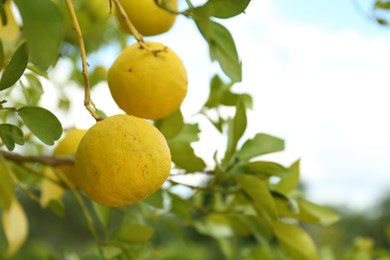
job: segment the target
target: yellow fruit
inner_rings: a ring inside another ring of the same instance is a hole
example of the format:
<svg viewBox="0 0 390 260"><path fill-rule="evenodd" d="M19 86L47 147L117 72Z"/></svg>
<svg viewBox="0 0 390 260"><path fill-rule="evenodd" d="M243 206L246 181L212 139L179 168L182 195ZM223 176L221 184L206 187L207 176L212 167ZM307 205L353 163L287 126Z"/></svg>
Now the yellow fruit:
<svg viewBox="0 0 390 260"><path fill-rule="evenodd" d="M108 206L116 206L129 205L145 198L159 189L168 177L170 172L171 164L171 155L164 136L151 124L143 119L128 115L115 115L98 122L89 129L81 141L76 154L75 165L77 172L77 181L91 199L101 204Z"/></svg>
<svg viewBox="0 0 390 260"><path fill-rule="evenodd" d="M124 110L127 114L149 119L159 119L167 116L179 108L186 94L187 90L188 80L186 70L180 58L169 48L160 43L149 42L145 43L153 50L163 50L159 52L153 52L144 48L138 43L132 45L123 50L109 70L107 80L113 98L120 108Z"/></svg>
<svg viewBox="0 0 390 260"><path fill-rule="evenodd" d="M76 153L79 144L82 138L86 132L86 130L78 129L69 129L71 130L67 131L65 137L61 140L60 141L54 150L53 154L57 157L73 159ZM74 177L75 171L74 166L70 165L60 165L59 168L73 184L76 188L78 186L76 182Z"/></svg>
<svg viewBox="0 0 390 260"><path fill-rule="evenodd" d="M172 26L176 18L176 15L172 14L161 8L155 3L155 0L119 0L128 17L131 22L134 26L141 34L145 36L149 36L161 34L168 31ZM178 7L177 0L165 0L166 5L173 10L177 10ZM126 32L131 33L128 29L123 20L117 11L117 17L121 26ZM160 4L164 0L159 0Z"/></svg>

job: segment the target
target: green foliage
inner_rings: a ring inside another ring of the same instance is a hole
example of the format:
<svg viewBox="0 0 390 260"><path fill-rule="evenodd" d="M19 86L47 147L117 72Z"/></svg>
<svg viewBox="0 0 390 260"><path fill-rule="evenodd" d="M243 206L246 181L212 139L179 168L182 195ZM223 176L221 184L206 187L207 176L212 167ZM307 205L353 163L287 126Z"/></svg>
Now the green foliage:
<svg viewBox="0 0 390 260"><path fill-rule="evenodd" d="M30 256L39 259L102 259L245 259L316 259L317 248L301 224L331 225L339 219L332 210L306 200L300 188L300 174L299 161L288 166L261 159L262 155L284 151L284 140L261 132L248 139L244 138L247 127L247 111L252 108L253 99L249 94L234 92L235 83L242 80L242 67L233 37L227 28L217 22L216 18L227 19L243 13L251 1L211 0L196 8L188 2L188 9L180 13L193 20L208 44L211 60L218 62L230 82L224 82L218 74L211 78L209 95L200 112L191 121L183 116L180 110L153 123L165 137L171 151L173 166L172 174L163 187L146 199L133 205L117 208L106 207L91 201L78 189L73 189L55 166L64 162L48 155L48 145L53 145L62 135L62 122L73 99L65 89L69 83L84 87L78 44L64 1L37 0L33 1L14 0L21 17L23 26L16 45L8 53L0 40L0 88L2 92L0 134L3 148L16 153L0 150L0 213L4 216L9 213L14 198L21 200L21 209L15 212L18 218L25 219L24 210L30 222L31 238L14 259L25 259ZM99 1L81 0L74 3L76 12L84 38L87 54L102 54L108 46L126 46L127 36L119 32L110 15L109 2L100 9L91 4ZM194 147L203 132L204 117L226 138L226 147L218 148L213 158L202 158ZM59 94L57 111L50 111L40 103L46 79L53 82ZM106 80L106 61L91 58L89 80L91 87ZM49 72L62 58L70 63L69 74L63 86L57 84ZM7 236L0 235L0 258L10 248L18 249L25 235L14 242L8 238L15 234L7 229ZM49 221L50 230L38 229L41 218ZM3 25L9 20L1 3L0 12ZM220 112L230 108L231 115ZM60 237L67 243L55 243ZM105 117L104 110L95 112ZM42 143L36 141L32 136L37 137ZM48 242L38 244L43 239Z"/></svg>

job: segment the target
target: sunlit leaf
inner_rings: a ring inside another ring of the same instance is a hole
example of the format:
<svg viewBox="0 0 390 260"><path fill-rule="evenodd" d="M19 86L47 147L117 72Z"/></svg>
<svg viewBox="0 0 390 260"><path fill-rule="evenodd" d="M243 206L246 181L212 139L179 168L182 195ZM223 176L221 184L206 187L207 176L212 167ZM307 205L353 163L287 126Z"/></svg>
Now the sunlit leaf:
<svg viewBox="0 0 390 260"><path fill-rule="evenodd" d="M140 244L148 242L152 237L154 233L154 229L149 226L134 223L130 223L120 228L120 229L114 236L115 239L121 241L125 242L130 243Z"/></svg>
<svg viewBox="0 0 390 260"><path fill-rule="evenodd" d="M236 108L236 112L234 118L229 121L228 127L228 131L227 138L228 136L227 149L225 154L224 163L229 162L229 161L231 157L236 151L236 149L238 142L244 133L245 132L247 123L246 110L245 106L243 102L238 102Z"/></svg>
<svg viewBox="0 0 390 260"><path fill-rule="evenodd" d="M242 67L238 55L234 41L229 31L225 27L220 24L210 20L207 16L203 16L203 14L197 15L195 13L194 19L201 33L208 43L211 60L217 60L221 67L224 73L234 82L240 82L242 78Z"/></svg>
<svg viewBox="0 0 390 260"><path fill-rule="evenodd" d="M197 12L201 12L205 13L205 15L209 16L213 16L219 18L230 18L239 14L243 13L246 8L250 2L250 0L208 0L204 5L197 8L196 9Z"/></svg>
<svg viewBox="0 0 390 260"><path fill-rule="evenodd" d="M268 188L266 181L252 175L248 175L242 174L234 177L234 178L245 192L251 199L253 203L253 205L256 210L260 215L264 215L264 212L268 216L273 220L277 219L278 215L275 203L271 194Z"/></svg>
<svg viewBox="0 0 390 260"><path fill-rule="evenodd" d="M18 113L26 125L31 131L34 134L44 143L48 145L53 145L54 141L58 140L61 136L62 132L62 128L61 124L55 115L49 111L41 107L27 106L18 109Z"/></svg>
<svg viewBox="0 0 390 260"><path fill-rule="evenodd" d="M241 164L240 164L232 169L231 172L235 174L245 173L246 174L252 174L256 175L260 177L268 177L272 176L285 177L289 175L290 171L283 166L279 164L273 162L263 161L252 161L254 162L249 162Z"/></svg>
<svg viewBox="0 0 390 260"><path fill-rule="evenodd" d="M123 253L123 250L118 247L114 246L107 245L103 246L102 245L103 256L104 254L104 259L119 259L121 258L117 258ZM84 260L84 258L82 259Z"/></svg>
<svg viewBox="0 0 390 260"><path fill-rule="evenodd" d="M111 208L100 204L95 202L92 202L93 208L95 212L98 219L102 225L105 230L107 230L108 229L112 214L112 210Z"/></svg>
<svg viewBox="0 0 390 260"><path fill-rule="evenodd" d="M318 220L316 221L324 225L329 225L333 224L339 220L340 218L341 217L332 210L327 207L319 205L304 199L301 199L297 201L301 210L301 214L304 216L311 216Z"/></svg>
<svg viewBox="0 0 390 260"><path fill-rule="evenodd" d="M289 194L294 191L297 187L299 183L300 179L300 161L298 160L289 167L289 170L291 174L285 177L281 178L279 182L275 185L273 186L273 190L275 190L283 194Z"/></svg>
<svg viewBox="0 0 390 260"><path fill-rule="evenodd" d="M46 167L44 170L44 177L42 180L41 185L41 189L40 204L43 208L47 207L52 200L57 200L61 199L65 191L64 186L63 188L60 184L60 178L59 178L51 167Z"/></svg>
<svg viewBox="0 0 390 260"><path fill-rule="evenodd" d="M190 143L184 142L168 142L169 147L171 152L172 160L175 164L177 166L181 168L186 170L188 172L193 172L200 171L204 169L206 165L204 161L199 157L196 155L194 150L191 146Z"/></svg>
<svg viewBox="0 0 390 260"><path fill-rule="evenodd" d="M9 209L3 212L3 231L8 243L8 247L4 257L8 258L12 257L20 248L24 243L27 237L28 231L28 221L24 211L22 207L16 198L14 198Z"/></svg>
<svg viewBox="0 0 390 260"><path fill-rule="evenodd" d="M14 85L20 78L25 70L27 66L28 60L28 54L27 45L25 42L17 48L10 61L6 67L5 68L0 80L0 90L3 90L8 88Z"/></svg>
<svg viewBox="0 0 390 260"><path fill-rule="evenodd" d="M18 0L14 0L14 1L18 8L23 21L23 34L27 40L32 62L42 70L46 71L51 66L55 64L59 57L59 53L62 40L64 33L64 20L62 14L57 5L53 1L47 0L36 0L32 1Z"/></svg>
<svg viewBox="0 0 390 260"><path fill-rule="evenodd" d="M259 133L252 139L247 140L243 145L236 155L240 160L245 161L258 156L270 153L281 151L284 149L284 140L265 134Z"/></svg>
<svg viewBox="0 0 390 260"><path fill-rule="evenodd" d="M277 238L281 246L287 254L291 259L310 260L314 260L318 259L317 249L313 241L309 235L301 228L295 225L287 223L281 222L275 222L273 226L275 235Z"/></svg>
<svg viewBox="0 0 390 260"><path fill-rule="evenodd" d="M10 208L11 204L14 194L14 184L11 175L11 170L2 156L0 156L0 205L3 209L7 210Z"/></svg>
<svg viewBox="0 0 390 260"><path fill-rule="evenodd" d="M24 143L23 133L21 129L14 125L8 124L0 124L0 137L3 143L6 145L7 149L11 151L15 148L15 144L23 145Z"/></svg>
<svg viewBox="0 0 390 260"><path fill-rule="evenodd" d="M169 139L175 136L181 132L184 126L183 117L179 109L177 111L162 119L155 121L155 125L165 137L167 139Z"/></svg>

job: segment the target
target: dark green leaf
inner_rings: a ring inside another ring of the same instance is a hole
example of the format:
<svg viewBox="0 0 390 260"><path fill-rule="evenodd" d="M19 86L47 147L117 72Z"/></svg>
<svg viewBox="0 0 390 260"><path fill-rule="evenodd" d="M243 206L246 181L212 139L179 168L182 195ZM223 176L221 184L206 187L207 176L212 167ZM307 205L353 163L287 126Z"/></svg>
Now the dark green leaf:
<svg viewBox="0 0 390 260"><path fill-rule="evenodd" d="M62 14L57 5L53 1L47 0L36 0L32 1L18 0L14 0L20 12L23 22L23 34L27 40L32 62L40 69L45 71L56 63L59 57L59 52L64 33L64 20Z"/></svg>
<svg viewBox="0 0 390 260"><path fill-rule="evenodd" d="M60 200L50 200L49 205L48 203L48 208L54 213L58 216L60 217L64 217L65 215L65 208L63 202Z"/></svg>
<svg viewBox="0 0 390 260"><path fill-rule="evenodd" d="M176 142L168 142L172 157L172 161L174 162L177 167L184 169L189 172L192 172L201 171L205 168L206 164L205 163L201 158L196 155L193 149L190 144L191 143L185 142L178 142L174 141Z"/></svg>
<svg viewBox="0 0 390 260"><path fill-rule="evenodd" d="M224 73L234 82L240 82L242 78L242 69L234 41L229 31L222 25L208 19L210 18L199 15L200 16L195 15L194 19L201 33L208 43L209 46L210 56L213 61L216 60L218 61Z"/></svg>
<svg viewBox="0 0 390 260"><path fill-rule="evenodd" d="M237 157L242 161L246 161L252 158L265 154L281 151L284 149L284 140L269 135L263 134L257 134L254 138L246 141L241 148L237 153Z"/></svg>
<svg viewBox="0 0 390 260"><path fill-rule="evenodd" d="M19 109L18 112L19 115L24 122L26 126L30 129L32 133L38 137L42 142L48 145L53 145L55 141L61 137L62 133L62 128L61 124L54 114L49 111L45 109L40 107L27 106Z"/></svg>
<svg viewBox="0 0 390 260"><path fill-rule="evenodd" d="M28 44L24 43L23 44L19 46L16 50L7 66L5 68L0 80L0 90L3 90L8 88L14 85L19 79L23 74L27 66L28 60L28 54L27 45Z"/></svg>
<svg viewBox="0 0 390 260"><path fill-rule="evenodd" d="M290 173L288 169L281 165L273 162L263 161L255 161L253 162L248 162L243 164L239 164L238 166L233 168L230 172L234 173L235 174L252 174L256 175L260 177L268 177L272 176L285 177L289 175Z"/></svg>
<svg viewBox="0 0 390 260"><path fill-rule="evenodd" d="M13 181L11 175L11 170L8 166L6 161L5 160L1 155L0 158L0 205L3 209L7 210L10 208L11 204L14 194L14 190Z"/></svg>
<svg viewBox="0 0 390 260"><path fill-rule="evenodd" d="M275 222L273 226L275 235L279 241L281 246L291 259L310 260L314 260L318 259L317 249L312 239L304 230L297 226L292 224L281 222Z"/></svg>
<svg viewBox="0 0 390 260"><path fill-rule="evenodd" d="M155 125L165 137L167 139L169 139L175 136L180 133L183 128L184 124L183 117L180 110L176 111L170 115L162 119L155 121Z"/></svg>
<svg viewBox="0 0 390 260"><path fill-rule="evenodd" d="M202 12L207 16L213 16L219 18L229 18L237 15L243 13L246 8L250 2L250 0L208 0L203 6L196 8L196 12Z"/></svg>
<svg viewBox="0 0 390 260"><path fill-rule="evenodd" d="M237 103L235 115L233 119L229 120L228 128L228 132L227 149L225 154L224 163L228 163L230 161L231 157L236 151L237 146L238 142L242 136L246 129L247 121L246 113L246 109L244 103L240 101L240 102Z"/></svg>
<svg viewBox="0 0 390 260"><path fill-rule="evenodd" d="M111 215L112 211L110 207L105 206L95 202L92 202L93 207L97 217L100 222L105 230L107 230L111 219Z"/></svg>
<svg viewBox="0 0 390 260"><path fill-rule="evenodd" d="M291 174L285 177L281 178L281 179L274 187L273 185L273 190L275 190L283 194L287 195L294 191L297 187L299 183L300 173L300 161L298 160L288 168Z"/></svg>
<svg viewBox="0 0 390 260"><path fill-rule="evenodd" d="M8 21L8 16L7 18L6 12L4 6L4 4L2 3L0 3L0 10L1 24L0 26L6 26Z"/></svg>
<svg viewBox="0 0 390 260"><path fill-rule="evenodd" d="M148 242L152 237L154 233L154 229L149 226L134 223L130 223L120 228L120 229L115 235L114 233L114 238L117 240L129 243L142 244Z"/></svg>
<svg viewBox="0 0 390 260"><path fill-rule="evenodd" d="M3 44L0 38L0 71L2 70L4 62L5 62L5 57Z"/></svg>
<svg viewBox="0 0 390 260"><path fill-rule="evenodd" d="M14 149L15 145L16 144L23 145L24 143L23 132L17 126L9 124L0 124L0 137L2 141L6 146L8 150L12 151Z"/></svg>
<svg viewBox="0 0 390 260"><path fill-rule="evenodd" d="M271 218L271 220L276 220L278 217L277 209L273 198L268 188L266 181L262 180L256 176L250 175L239 175L234 177L237 182L245 192L251 199L254 207L258 213L262 216L266 216Z"/></svg>

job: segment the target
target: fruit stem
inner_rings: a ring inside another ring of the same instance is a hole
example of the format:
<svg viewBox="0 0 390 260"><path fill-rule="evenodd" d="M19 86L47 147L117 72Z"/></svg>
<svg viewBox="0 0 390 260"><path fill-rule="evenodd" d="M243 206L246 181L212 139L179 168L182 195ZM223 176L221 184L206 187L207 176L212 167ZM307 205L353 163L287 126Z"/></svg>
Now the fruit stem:
<svg viewBox="0 0 390 260"><path fill-rule="evenodd" d="M72 23L73 29L74 29L77 36L77 38L80 50L82 63L82 73L84 81L84 105L90 114L94 117L96 121L99 121L103 119L95 112L96 108L90 97L90 87L88 73L88 64L86 58L86 52L83 38L82 34L77 18L73 5L72 0L65 0L69 15Z"/></svg>
<svg viewBox="0 0 390 260"><path fill-rule="evenodd" d="M142 34L138 32L138 31L134 26L127 15L119 0L111 0L115 5L119 13L121 18L125 23L127 27L131 33L137 41L141 46L141 47L150 51L154 53L159 53L157 52L165 51L165 47L163 50L154 50L149 47L145 42Z"/></svg>

